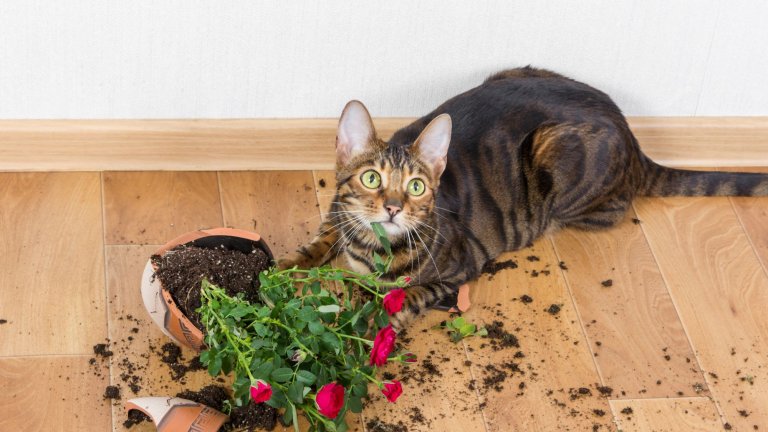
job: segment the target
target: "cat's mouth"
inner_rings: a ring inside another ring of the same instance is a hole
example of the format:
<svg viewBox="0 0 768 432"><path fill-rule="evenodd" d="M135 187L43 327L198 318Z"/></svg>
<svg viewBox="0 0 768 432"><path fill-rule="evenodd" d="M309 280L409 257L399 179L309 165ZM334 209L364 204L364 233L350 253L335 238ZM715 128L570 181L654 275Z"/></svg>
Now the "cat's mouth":
<svg viewBox="0 0 768 432"><path fill-rule="evenodd" d="M404 228L396 221L392 219L388 218L379 222L388 234L392 236L397 236L403 233Z"/></svg>

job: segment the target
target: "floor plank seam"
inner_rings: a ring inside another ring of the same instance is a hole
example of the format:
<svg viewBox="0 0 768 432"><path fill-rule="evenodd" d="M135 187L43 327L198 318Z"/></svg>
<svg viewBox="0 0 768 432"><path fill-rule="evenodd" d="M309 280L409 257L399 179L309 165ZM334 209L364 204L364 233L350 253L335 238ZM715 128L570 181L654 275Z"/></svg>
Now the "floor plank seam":
<svg viewBox="0 0 768 432"><path fill-rule="evenodd" d="M108 342L111 344L113 335L109 317L111 310L109 298L110 294L108 275L107 237L106 214L104 183L104 173L99 171L100 202L102 225L102 240L103 266L105 311L106 326ZM110 356L108 363L108 381L111 386L115 384L113 377L113 365L114 357ZM114 431L115 423L114 412L111 405L109 411L110 423Z"/></svg>
<svg viewBox="0 0 768 432"><path fill-rule="evenodd" d="M476 385L475 389L474 389L480 413L483 423L486 432L491 432L491 430L482 404L483 402L481 397L479 388ZM465 356L468 361L471 361L469 354L468 347L465 341L461 340ZM471 365L467 367L470 374L471 380L479 382L475 376Z"/></svg>
<svg viewBox="0 0 768 432"><path fill-rule="evenodd" d="M595 358L595 353L589 339L583 319L577 305L570 282L563 269L558 266L559 271L567 288L570 299L578 320L582 336L589 351L590 357L596 372L600 380L600 384L604 386L607 384L600 368ZM562 261L560 253L557 248L551 234L546 236L554 252L558 262Z"/></svg>
<svg viewBox="0 0 768 432"><path fill-rule="evenodd" d="M746 227L739 212L736 208L735 204L733 201L733 197L728 197L730 205L736 216L740 226L745 235L758 262L760 262L762 268L765 275L768 276L768 267L766 267L766 263L762 260L757 248L748 229Z"/></svg>
<svg viewBox="0 0 768 432"><path fill-rule="evenodd" d="M680 308L676 299L672 291L669 287L669 282L659 263L659 260L652 246L648 233L642 223L639 224L646 242L650 251L663 282L682 327L689 345L698 365L703 380L706 384L711 396L710 398L713 402L720 417L721 422L725 422L726 417L718 399L715 395L713 384L708 377L698 350L690 336L688 327L680 312ZM638 210L634 201L631 205L636 215L638 215Z"/></svg>
<svg viewBox="0 0 768 432"><path fill-rule="evenodd" d="M221 217L222 227L227 227L227 221L225 215L223 201L223 196L221 182L221 172L216 170L217 188L219 199L219 204L221 213Z"/></svg>

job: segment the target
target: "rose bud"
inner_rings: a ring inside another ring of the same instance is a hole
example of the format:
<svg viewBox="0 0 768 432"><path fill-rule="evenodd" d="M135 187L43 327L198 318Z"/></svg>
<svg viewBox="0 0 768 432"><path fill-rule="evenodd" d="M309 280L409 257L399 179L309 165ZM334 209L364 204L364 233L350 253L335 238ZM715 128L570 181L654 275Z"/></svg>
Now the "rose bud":
<svg viewBox="0 0 768 432"><path fill-rule="evenodd" d="M338 415L344 404L345 388L341 385L333 382L325 385L319 390L315 398L315 403L319 413L327 418L334 419Z"/></svg>
<svg viewBox="0 0 768 432"><path fill-rule="evenodd" d="M382 366L387 363L387 359L394 347L396 336L395 332L393 330L391 325L388 325L379 331L375 338L373 347L370 356L370 365Z"/></svg>
<svg viewBox="0 0 768 432"><path fill-rule="evenodd" d="M382 392L389 402L396 402L397 398L402 394L402 384L398 381L395 380L391 382L384 383L384 389L382 389Z"/></svg>
<svg viewBox="0 0 768 432"><path fill-rule="evenodd" d="M260 403L268 401L272 395L272 388L268 383L260 379L251 385L250 390L251 397L254 403Z"/></svg>
<svg viewBox="0 0 768 432"><path fill-rule="evenodd" d="M401 288L397 288L389 292L384 296L383 300L383 304L384 308L389 315L392 315L396 313L401 311L406 295L405 291Z"/></svg>

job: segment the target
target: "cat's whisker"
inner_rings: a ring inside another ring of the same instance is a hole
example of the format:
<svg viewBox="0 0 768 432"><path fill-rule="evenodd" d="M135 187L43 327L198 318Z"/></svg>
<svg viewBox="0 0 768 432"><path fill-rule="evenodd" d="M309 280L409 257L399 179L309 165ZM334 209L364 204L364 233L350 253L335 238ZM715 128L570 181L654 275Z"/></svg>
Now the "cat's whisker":
<svg viewBox="0 0 768 432"><path fill-rule="evenodd" d="M445 211L451 213L458 214L458 212L450 210L446 208L435 205L433 209Z"/></svg>
<svg viewBox="0 0 768 432"><path fill-rule="evenodd" d="M410 223L418 225L412 225L415 230L418 227L423 227L428 228L447 242L448 242L447 238L441 234L438 230L425 222L419 220L414 218L412 219L406 218ZM443 245L444 243L438 241L438 239L434 237L431 237L432 240L436 242L440 245Z"/></svg>
<svg viewBox="0 0 768 432"><path fill-rule="evenodd" d="M435 269L439 282L442 286L442 280L440 271L432 254L429 250L428 246L427 245L422 238L417 228L416 229L415 227L414 232L419 238L424 248L431 260Z"/></svg>

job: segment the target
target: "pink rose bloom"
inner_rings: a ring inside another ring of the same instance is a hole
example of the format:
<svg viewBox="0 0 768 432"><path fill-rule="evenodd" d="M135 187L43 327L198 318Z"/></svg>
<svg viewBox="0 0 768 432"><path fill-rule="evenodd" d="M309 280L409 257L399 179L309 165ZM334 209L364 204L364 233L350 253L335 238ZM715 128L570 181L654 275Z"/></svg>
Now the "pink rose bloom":
<svg viewBox="0 0 768 432"><path fill-rule="evenodd" d="M251 397L254 403L262 403L267 401L271 398L272 394L272 389L270 385L266 382L259 379L250 387L250 391Z"/></svg>
<svg viewBox="0 0 768 432"><path fill-rule="evenodd" d="M315 401L316 406L320 414L328 418L335 419L344 405L345 387L334 382L325 385L319 390L316 396Z"/></svg>
<svg viewBox="0 0 768 432"><path fill-rule="evenodd" d="M395 343L396 335L392 328L391 324L390 324L380 330L375 338L373 347L370 356L370 365L382 366L382 365L386 364L388 356L392 352Z"/></svg>
<svg viewBox="0 0 768 432"><path fill-rule="evenodd" d="M389 292L384 296L383 301L383 305L386 311L389 315L393 315L401 310L406 296L405 290L401 288L397 288Z"/></svg>
<svg viewBox="0 0 768 432"><path fill-rule="evenodd" d="M402 384L398 381L395 380L391 382L384 383L384 389L382 389L382 392L387 399L391 402L395 403L397 399L402 393Z"/></svg>

